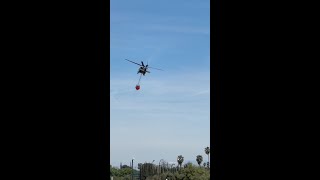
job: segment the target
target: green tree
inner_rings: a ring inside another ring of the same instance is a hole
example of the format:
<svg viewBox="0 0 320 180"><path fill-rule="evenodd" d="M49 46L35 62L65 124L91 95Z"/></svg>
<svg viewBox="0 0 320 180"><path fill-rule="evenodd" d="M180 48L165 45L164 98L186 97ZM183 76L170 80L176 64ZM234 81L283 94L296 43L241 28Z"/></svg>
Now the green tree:
<svg viewBox="0 0 320 180"><path fill-rule="evenodd" d="M131 168L131 167L127 165L123 165L122 164L121 169L126 168Z"/></svg>
<svg viewBox="0 0 320 180"><path fill-rule="evenodd" d="M200 167L203 160L203 157L200 155L199 154L196 158L196 160L199 165Z"/></svg>
<svg viewBox="0 0 320 180"><path fill-rule="evenodd" d="M191 166L194 165L190 162L186 163L184 166L184 168L188 168L186 167Z"/></svg>
<svg viewBox="0 0 320 180"><path fill-rule="evenodd" d="M188 164L188 166L180 171L178 177L177 175L177 179L181 179L196 180L209 180L210 178L210 171L207 169L202 168L195 166L191 164Z"/></svg>
<svg viewBox="0 0 320 180"><path fill-rule="evenodd" d="M205 148L205 152L208 156L208 165L210 161L209 155L210 153L210 149L211 148L207 147ZM209 166L208 167L209 169Z"/></svg>
<svg viewBox="0 0 320 180"><path fill-rule="evenodd" d="M120 168L111 167L110 172L111 175L117 178L118 177L123 177L130 176L132 172L132 169L130 168L126 168L118 169Z"/></svg>
<svg viewBox="0 0 320 180"><path fill-rule="evenodd" d="M184 160L184 157L181 155L180 154L177 158L177 161L180 167L181 170L181 166Z"/></svg>

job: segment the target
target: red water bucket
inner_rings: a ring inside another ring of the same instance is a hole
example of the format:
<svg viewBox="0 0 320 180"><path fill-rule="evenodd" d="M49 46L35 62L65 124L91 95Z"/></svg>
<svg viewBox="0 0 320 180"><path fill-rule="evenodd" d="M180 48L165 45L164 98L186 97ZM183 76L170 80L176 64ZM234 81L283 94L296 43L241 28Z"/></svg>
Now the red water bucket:
<svg viewBox="0 0 320 180"><path fill-rule="evenodd" d="M135 89L136 87L136 90L139 90L140 89L140 85L136 85Z"/></svg>

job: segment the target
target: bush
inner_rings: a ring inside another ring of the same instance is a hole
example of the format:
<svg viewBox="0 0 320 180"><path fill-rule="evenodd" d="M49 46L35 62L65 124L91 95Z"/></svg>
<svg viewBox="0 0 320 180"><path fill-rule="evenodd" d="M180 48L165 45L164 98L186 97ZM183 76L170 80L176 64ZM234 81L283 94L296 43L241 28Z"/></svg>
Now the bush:
<svg viewBox="0 0 320 180"><path fill-rule="evenodd" d="M186 167L181 169L181 170L174 173L170 172L161 173L159 178L159 175L155 175L147 177L146 180L165 180L166 178L169 180L209 180L210 178L210 172L208 169L201 167L195 166L191 164L188 164Z"/></svg>
<svg viewBox="0 0 320 180"><path fill-rule="evenodd" d="M180 180L184 179L197 180L206 180L210 179L210 171L207 169L199 167L197 167L191 164L189 164L185 167L187 168L180 169L182 170L176 173L175 174L176 179Z"/></svg>
<svg viewBox="0 0 320 180"><path fill-rule="evenodd" d="M130 176L132 173L132 169L130 168L124 168L120 169L112 167L111 167L110 171L110 175L114 177L114 180L117 180L119 176L120 177L126 178L129 177L130 180Z"/></svg>

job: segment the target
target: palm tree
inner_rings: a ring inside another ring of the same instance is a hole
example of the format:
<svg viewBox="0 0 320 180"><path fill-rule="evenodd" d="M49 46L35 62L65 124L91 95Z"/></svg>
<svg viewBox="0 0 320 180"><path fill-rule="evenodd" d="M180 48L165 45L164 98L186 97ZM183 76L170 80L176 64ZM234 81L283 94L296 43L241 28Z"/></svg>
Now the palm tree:
<svg viewBox="0 0 320 180"><path fill-rule="evenodd" d="M177 161L180 166L181 169L181 166L184 160L184 157L181 155L180 155L177 157Z"/></svg>
<svg viewBox="0 0 320 180"><path fill-rule="evenodd" d="M203 157L200 155L198 155L196 159L196 160L199 165L200 167L203 160Z"/></svg>
<svg viewBox="0 0 320 180"><path fill-rule="evenodd" d="M203 166L206 167L206 162L205 163L204 161Z"/></svg>
<svg viewBox="0 0 320 180"><path fill-rule="evenodd" d="M208 165L210 160L209 158L210 150L210 149L211 148L207 147L205 148L205 152L208 156ZM209 169L209 166L208 167Z"/></svg>

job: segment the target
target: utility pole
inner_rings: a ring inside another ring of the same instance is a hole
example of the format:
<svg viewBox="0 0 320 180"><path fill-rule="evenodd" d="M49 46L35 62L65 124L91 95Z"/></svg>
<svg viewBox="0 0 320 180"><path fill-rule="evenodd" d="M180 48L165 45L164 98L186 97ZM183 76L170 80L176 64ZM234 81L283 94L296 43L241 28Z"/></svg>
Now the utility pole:
<svg viewBox="0 0 320 180"><path fill-rule="evenodd" d="M132 164L131 162L132 168L132 176L131 180L133 180L133 162L134 158L132 158Z"/></svg>
<svg viewBox="0 0 320 180"><path fill-rule="evenodd" d="M160 163L164 161L162 158L159 162L159 175L158 173L160 179L161 169Z"/></svg>
<svg viewBox="0 0 320 180"><path fill-rule="evenodd" d="M160 178L160 165L161 159L159 162L159 166L158 175Z"/></svg>

